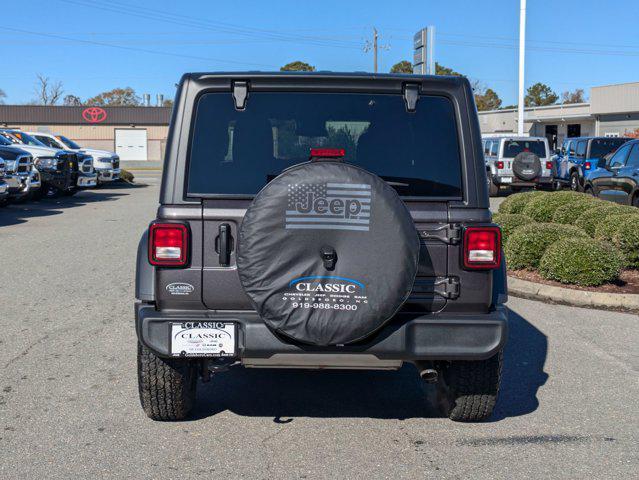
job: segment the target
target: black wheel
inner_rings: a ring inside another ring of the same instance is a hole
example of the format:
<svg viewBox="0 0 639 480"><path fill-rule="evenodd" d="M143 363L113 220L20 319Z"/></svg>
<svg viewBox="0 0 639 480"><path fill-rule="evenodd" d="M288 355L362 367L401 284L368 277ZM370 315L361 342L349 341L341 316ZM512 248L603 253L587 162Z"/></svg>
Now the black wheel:
<svg viewBox="0 0 639 480"><path fill-rule="evenodd" d="M495 197L499 195L500 187L496 184L494 182L492 178L492 174L489 172L487 172L487 178L489 194L490 197Z"/></svg>
<svg viewBox="0 0 639 480"><path fill-rule="evenodd" d="M503 358L502 351L489 359L481 361L454 361L440 364L441 378L439 384L439 393L440 407L444 415L448 416L451 420L463 422L478 422L488 419L492 413L495 405L499 389Z"/></svg>
<svg viewBox="0 0 639 480"><path fill-rule="evenodd" d="M570 182L570 189L573 191L577 192L581 192L582 188L580 184L578 172L575 171L571 173Z"/></svg>
<svg viewBox="0 0 639 480"><path fill-rule="evenodd" d="M62 194L63 196L70 197L76 194L79 190L75 187L72 188L68 190L65 190Z"/></svg>
<svg viewBox="0 0 639 480"><path fill-rule="evenodd" d="M636 193L632 200L632 206L637 207L639 208L639 193Z"/></svg>
<svg viewBox="0 0 639 480"><path fill-rule="evenodd" d="M586 186L584 191L585 193L594 197L596 196L593 188Z"/></svg>
<svg viewBox="0 0 639 480"><path fill-rule="evenodd" d="M0 199L0 208L7 206L9 204L9 200L6 198L2 198L4 199Z"/></svg>
<svg viewBox="0 0 639 480"><path fill-rule="evenodd" d="M192 360L160 358L138 342L138 378L139 394L142 408L150 419L162 421L173 421L186 419L195 403L197 380L197 366Z"/></svg>
<svg viewBox="0 0 639 480"><path fill-rule="evenodd" d="M56 198L60 196L62 192L61 191L61 190L53 185L47 184L43 184L41 188L42 197L47 198Z"/></svg>

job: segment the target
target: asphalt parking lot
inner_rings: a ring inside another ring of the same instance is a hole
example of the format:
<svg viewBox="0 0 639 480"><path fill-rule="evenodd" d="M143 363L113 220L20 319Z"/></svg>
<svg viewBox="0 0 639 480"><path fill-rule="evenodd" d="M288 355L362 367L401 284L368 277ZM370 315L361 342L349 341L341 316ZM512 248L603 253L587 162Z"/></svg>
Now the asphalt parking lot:
<svg viewBox="0 0 639 480"><path fill-rule="evenodd" d="M139 187L122 186L86 192L57 201L11 206L0 211L0 240L2 247L0 312L0 479L112 478L300 478L635 478L639 462L639 329L637 316L552 305L511 298L511 336L506 351L501 395L492 421L482 424L457 424L436 416L430 391L425 400L412 366L396 372L321 372L230 369L200 387L194 420L178 423L155 423L145 417L138 403L133 322L134 263L138 238L154 215L158 196L159 177L147 173L139 177Z"/></svg>

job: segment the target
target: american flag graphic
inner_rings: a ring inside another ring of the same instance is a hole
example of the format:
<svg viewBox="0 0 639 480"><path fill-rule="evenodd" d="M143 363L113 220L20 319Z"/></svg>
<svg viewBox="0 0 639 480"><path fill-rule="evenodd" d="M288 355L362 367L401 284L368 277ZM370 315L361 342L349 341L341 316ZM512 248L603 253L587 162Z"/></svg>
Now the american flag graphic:
<svg viewBox="0 0 639 480"><path fill-rule="evenodd" d="M343 230L360 231L369 231L371 208L371 188L370 184L336 183L312 184L301 183L288 185L288 200L285 221L287 229Z"/></svg>

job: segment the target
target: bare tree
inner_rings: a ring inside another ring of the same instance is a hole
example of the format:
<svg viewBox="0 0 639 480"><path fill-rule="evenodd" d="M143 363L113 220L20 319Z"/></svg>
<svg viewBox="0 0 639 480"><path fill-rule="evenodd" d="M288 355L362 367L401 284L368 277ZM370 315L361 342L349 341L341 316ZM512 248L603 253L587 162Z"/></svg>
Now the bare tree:
<svg viewBox="0 0 639 480"><path fill-rule="evenodd" d="M42 105L55 105L60 99L64 92L63 87L61 82L52 83L49 78L44 76L41 74L37 74L36 84L34 89L36 96L35 103Z"/></svg>
<svg viewBox="0 0 639 480"><path fill-rule="evenodd" d="M561 96L562 98L562 103L567 104L582 103L586 102L586 99L584 89L577 89L572 92L568 91L563 92Z"/></svg>
<svg viewBox="0 0 639 480"><path fill-rule="evenodd" d="M0 90L0 104L3 104L6 97L6 93L1 89Z"/></svg>

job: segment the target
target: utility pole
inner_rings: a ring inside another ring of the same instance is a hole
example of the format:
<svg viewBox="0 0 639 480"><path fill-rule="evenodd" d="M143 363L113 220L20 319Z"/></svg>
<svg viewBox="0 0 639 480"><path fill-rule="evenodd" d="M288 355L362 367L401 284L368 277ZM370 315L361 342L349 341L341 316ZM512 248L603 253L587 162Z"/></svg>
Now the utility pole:
<svg viewBox="0 0 639 480"><path fill-rule="evenodd" d="M377 29L373 26L373 37L372 42L367 39L363 47L363 51L367 53L368 52L373 51L374 61L374 73L378 73L378 56L380 50L389 50L391 46L387 44L381 45L379 43L379 35Z"/></svg>
<svg viewBox="0 0 639 480"><path fill-rule="evenodd" d="M519 80L518 103L518 135L523 137L524 131L524 74L525 52L525 40L526 18L526 0L520 0L520 26L519 59Z"/></svg>
<svg viewBox="0 0 639 480"><path fill-rule="evenodd" d="M374 73L378 73L378 33L375 27L373 27L374 37L373 41L374 61Z"/></svg>

